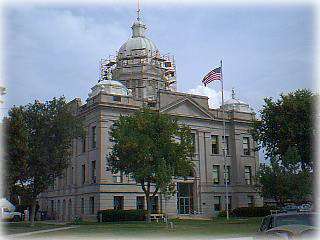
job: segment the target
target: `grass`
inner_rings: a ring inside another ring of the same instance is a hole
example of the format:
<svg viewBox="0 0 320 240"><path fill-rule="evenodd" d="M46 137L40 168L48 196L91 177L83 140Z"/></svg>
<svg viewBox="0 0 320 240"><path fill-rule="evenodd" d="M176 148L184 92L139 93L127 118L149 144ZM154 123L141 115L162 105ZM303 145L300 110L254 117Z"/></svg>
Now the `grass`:
<svg viewBox="0 0 320 240"><path fill-rule="evenodd" d="M144 222L132 222L110 223L94 223L84 222L79 224L77 228L52 232L36 234L32 234L32 238L61 238L59 237L74 238L115 238L119 237L128 238L139 238L143 237L147 238L162 237L175 237L184 238L213 237L226 236L230 237L235 236L253 236L257 232L262 218L250 218L246 220L240 219L231 219L228 221L224 218L219 218L211 221L197 220L173 220L174 224L174 229L170 229L167 224L154 222L147 224Z"/></svg>
<svg viewBox="0 0 320 240"><path fill-rule="evenodd" d="M4 233L8 235L10 234L14 234L30 232L49 229L61 227L63 226L59 225L51 224L47 224L40 222L36 222L32 227L29 223L19 222L3 222L2 224L1 222L2 228Z"/></svg>

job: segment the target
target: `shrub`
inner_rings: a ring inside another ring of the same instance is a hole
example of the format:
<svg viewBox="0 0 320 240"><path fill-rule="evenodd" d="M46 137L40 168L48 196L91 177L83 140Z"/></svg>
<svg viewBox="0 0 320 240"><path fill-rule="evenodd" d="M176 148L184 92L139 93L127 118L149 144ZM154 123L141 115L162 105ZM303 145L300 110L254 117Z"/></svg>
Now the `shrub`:
<svg viewBox="0 0 320 240"><path fill-rule="evenodd" d="M146 219L146 215L147 211L143 210L120 210L108 209L106 210L98 211L97 216L98 222L100 213L102 216L102 222L109 222L128 221L143 221Z"/></svg>
<svg viewBox="0 0 320 240"><path fill-rule="evenodd" d="M278 209L276 207L268 206L265 206L261 207L244 207L236 208L232 210L232 215L238 217L262 217L266 216L270 214L270 210L274 210Z"/></svg>

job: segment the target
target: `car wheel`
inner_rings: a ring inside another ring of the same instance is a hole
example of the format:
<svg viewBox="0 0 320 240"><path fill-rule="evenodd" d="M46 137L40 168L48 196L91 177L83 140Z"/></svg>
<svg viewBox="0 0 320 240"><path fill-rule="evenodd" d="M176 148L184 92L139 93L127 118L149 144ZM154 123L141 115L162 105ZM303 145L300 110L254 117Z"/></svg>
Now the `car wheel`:
<svg viewBox="0 0 320 240"><path fill-rule="evenodd" d="M16 215L13 217L13 221L16 222L17 222L21 221L20 217Z"/></svg>

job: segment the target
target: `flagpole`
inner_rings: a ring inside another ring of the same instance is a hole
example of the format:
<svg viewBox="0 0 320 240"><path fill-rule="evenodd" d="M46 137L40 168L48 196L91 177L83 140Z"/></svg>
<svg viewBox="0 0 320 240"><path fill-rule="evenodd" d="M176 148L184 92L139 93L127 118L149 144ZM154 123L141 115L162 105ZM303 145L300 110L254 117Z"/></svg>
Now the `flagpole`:
<svg viewBox="0 0 320 240"><path fill-rule="evenodd" d="M224 84L222 66L222 60L220 61L221 73L221 78L222 96L222 105L223 131L223 149L224 167L224 174L225 186L225 190L226 200L225 198L226 204L226 208L227 220L229 220L229 215L228 196L228 183L227 178L228 174L227 171L226 152L226 127L225 118L224 99Z"/></svg>

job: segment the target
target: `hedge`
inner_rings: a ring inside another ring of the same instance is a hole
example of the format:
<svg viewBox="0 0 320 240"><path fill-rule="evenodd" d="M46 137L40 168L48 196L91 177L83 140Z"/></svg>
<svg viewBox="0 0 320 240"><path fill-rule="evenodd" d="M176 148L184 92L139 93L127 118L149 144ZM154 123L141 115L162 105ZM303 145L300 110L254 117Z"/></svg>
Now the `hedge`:
<svg viewBox="0 0 320 240"><path fill-rule="evenodd" d="M274 210L278 209L276 207L268 206L265 206L261 207L244 207L236 208L232 210L232 215L236 217L262 217L266 216L270 214L270 210Z"/></svg>
<svg viewBox="0 0 320 240"><path fill-rule="evenodd" d="M110 222L129 221L144 221L146 218L147 211L143 210L120 210L109 209L105 210L99 211L97 213L97 218L99 222L100 220L100 214L102 217L102 222Z"/></svg>

